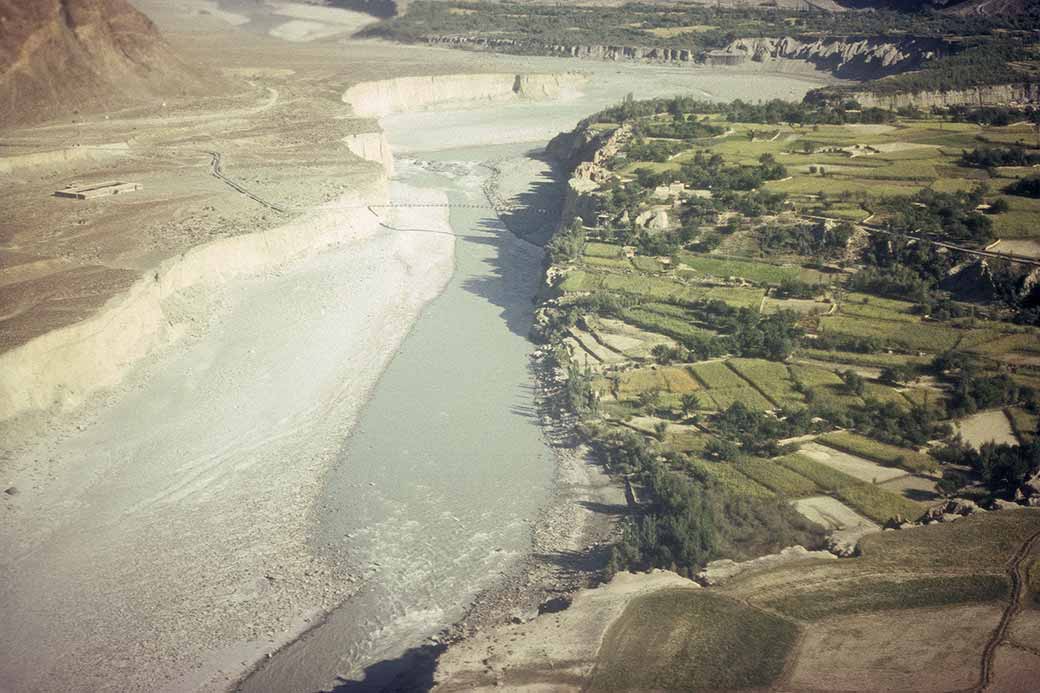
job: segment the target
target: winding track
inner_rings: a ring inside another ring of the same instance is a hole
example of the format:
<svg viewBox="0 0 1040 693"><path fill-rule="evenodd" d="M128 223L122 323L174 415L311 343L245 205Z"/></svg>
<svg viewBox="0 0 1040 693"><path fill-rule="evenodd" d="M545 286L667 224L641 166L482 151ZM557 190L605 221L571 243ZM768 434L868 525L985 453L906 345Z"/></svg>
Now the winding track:
<svg viewBox="0 0 1040 693"><path fill-rule="evenodd" d="M997 626L983 650L979 682L973 690L976 693L981 693L992 683L993 673L993 662L997 649L1007 639L1007 632L1013 620L1021 610L1025 589L1025 578L1022 565L1040 542L1040 531L1036 531L1026 539L1008 562L1007 572L1011 579L1012 586L1010 600Z"/></svg>

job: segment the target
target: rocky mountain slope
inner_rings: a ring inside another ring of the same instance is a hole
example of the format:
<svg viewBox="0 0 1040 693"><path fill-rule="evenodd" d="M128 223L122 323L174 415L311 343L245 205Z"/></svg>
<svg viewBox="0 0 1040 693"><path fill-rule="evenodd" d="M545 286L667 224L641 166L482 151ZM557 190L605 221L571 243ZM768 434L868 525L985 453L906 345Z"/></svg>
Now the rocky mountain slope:
<svg viewBox="0 0 1040 693"><path fill-rule="evenodd" d="M148 101L158 101L199 94L213 87L215 78L187 65L175 55L148 18L123 0L0 0L0 128L64 117L77 112L111 109Z"/></svg>

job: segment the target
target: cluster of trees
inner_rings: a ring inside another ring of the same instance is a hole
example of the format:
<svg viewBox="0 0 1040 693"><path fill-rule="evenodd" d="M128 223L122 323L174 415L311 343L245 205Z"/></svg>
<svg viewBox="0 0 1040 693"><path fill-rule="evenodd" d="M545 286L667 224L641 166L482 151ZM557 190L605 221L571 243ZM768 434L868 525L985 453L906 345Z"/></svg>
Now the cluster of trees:
<svg viewBox="0 0 1040 693"><path fill-rule="evenodd" d="M657 139L647 140L641 137L636 137L628 146L626 152L628 160L641 161L666 162L671 157L684 149L686 145L675 140Z"/></svg>
<svg viewBox="0 0 1040 693"><path fill-rule="evenodd" d="M716 102L699 100L689 97L662 98L637 101L628 97L620 104L593 115L587 121L595 123L624 123L666 113L686 117L690 114L721 114L730 122L758 123L772 125L787 123L794 125L840 124L867 123L871 124L895 122L897 114L888 110L874 107L864 108L855 100L848 98L835 98L830 93L817 90L809 94L804 101L797 102L774 99L763 102L751 103L739 99L729 102Z"/></svg>
<svg viewBox="0 0 1040 693"><path fill-rule="evenodd" d="M884 402L866 398L864 404L852 406L845 409L834 409L821 406L812 402L811 391L806 393L813 415L824 419L836 426L854 430L868 437L898 445L920 446L932 439L946 435L947 427L939 422L936 411L917 406L907 409L889 401Z"/></svg>
<svg viewBox="0 0 1040 693"><path fill-rule="evenodd" d="M1024 120L1034 123L1040 122L1040 110L1031 106L1022 107L954 105L944 109L940 109L938 113L947 115L955 122L969 122L982 125L1005 126Z"/></svg>
<svg viewBox="0 0 1040 693"><path fill-rule="evenodd" d="M1023 388L1006 374L982 375L967 367L951 378L953 386L947 405L950 416L962 416L972 414L980 410L1017 403L1031 395L1027 388Z"/></svg>
<svg viewBox="0 0 1040 693"><path fill-rule="evenodd" d="M854 232L853 226L846 221L830 227L825 221L812 224L803 224L791 226L770 226L760 229L758 233L760 247L769 254L784 253L794 253L810 257L829 258L843 254L850 239Z"/></svg>
<svg viewBox="0 0 1040 693"><path fill-rule="evenodd" d="M929 300L934 284L935 277L923 277L913 266L896 261L880 263L873 267L869 266L852 275L847 286L854 291L918 302Z"/></svg>
<svg viewBox="0 0 1040 693"><path fill-rule="evenodd" d="M548 260L553 264L567 262L575 260L581 256L586 242L586 236L581 218L576 218L565 228L558 231L549 242L547 246Z"/></svg>
<svg viewBox="0 0 1040 693"><path fill-rule="evenodd" d="M983 202L986 191L984 187L978 186L971 190L946 193L925 188L911 197L890 197L882 199L879 206L884 212L893 230L913 235L930 235L950 240L976 242L983 245L992 239L992 221L975 209Z"/></svg>
<svg viewBox="0 0 1040 693"><path fill-rule="evenodd" d="M984 147L974 149L970 151L963 151L961 157L961 163L966 166L990 169L1001 166L1030 166L1040 163L1040 153L1032 153L1023 147Z"/></svg>
<svg viewBox="0 0 1040 693"><path fill-rule="evenodd" d="M589 425L583 429L592 449L611 471L627 475L639 488L646 501L639 511L624 520L622 539L613 549L610 570L664 568L692 577L705 563L722 555L744 558L798 544L813 548L822 544L823 530L806 520L780 498L767 499L738 496L720 487L714 480L688 464L684 455L664 449L631 431Z"/></svg>
<svg viewBox="0 0 1040 693"><path fill-rule="evenodd" d="M633 128L633 134L638 137L666 138L690 141L718 135L724 133L724 128L698 119L694 116L687 117L683 112L673 112L671 119L650 119L639 121Z"/></svg>
<svg viewBox="0 0 1040 693"><path fill-rule="evenodd" d="M806 409L799 409L782 413L779 417L751 409L739 401L711 418L711 427L720 436L711 441L706 452L723 460L736 460L742 453L756 456L773 457L787 452L778 443L779 439L805 434L813 429L812 417Z"/></svg>
<svg viewBox="0 0 1040 693"><path fill-rule="evenodd" d="M1005 188L1006 192L1011 194L1033 198L1040 198L1040 175L1031 175L1016 181Z"/></svg>
<svg viewBox="0 0 1040 693"><path fill-rule="evenodd" d="M699 189L742 191L749 191L759 187L763 182L784 178L787 174L785 167L770 154L763 154L759 159L757 166L725 165L723 157L717 153L711 154L698 150L693 159L682 163L678 178L689 187Z"/></svg>
<svg viewBox="0 0 1040 693"><path fill-rule="evenodd" d="M944 463L969 467L992 495L1006 499L1012 499L1017 489L1040 470L1040 435L1035 435L1029 444L1019 445L997 444L993 442L984 443L978 451L963 442L955 442L936 451L936 457ZM958 471L946 470L940 483L940 488L945 492L952 495L969 483L970 479Z"/></svg>

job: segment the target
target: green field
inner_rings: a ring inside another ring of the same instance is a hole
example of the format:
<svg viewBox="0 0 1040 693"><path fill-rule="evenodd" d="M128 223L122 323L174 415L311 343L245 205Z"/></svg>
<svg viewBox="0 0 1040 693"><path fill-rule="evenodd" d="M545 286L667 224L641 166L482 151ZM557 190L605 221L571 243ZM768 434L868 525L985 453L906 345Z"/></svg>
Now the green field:
<svg viewBox="0 0 1040 693"><path fill-rule="evenodd" d="M714 480L733 494L740 496L769 497L774 495L770 489L741 472L739 468L730 462L718 462L705 460L694 457L688 457L687 463L692 471L702 474Z"/></svg>
<svg viewBox="0 0 1040 693"><path fill-rule="evenodd" d="M857 337L874 337L882 339L886 343L900 345L910 349L935 353L949 350L955 347L963 335L962 331L941 323L929 323L919 322L910 328L903 320L881 320L844 314L820 317L820 332Z"/></svg>
<svg viewBox="0 0 1040 693"><path fill-rule="evenodd" d="M805 406L804 397L794 389L787 366L782 363L758 359L732 358L725 363L737 373L747 380L766 397L776 405L783 408L798 407Z"/></svg>
<svg viewBox="0 0 1040 693"><path fill-rule="evenodd" d="M693 364L690 368L698 379L708 388L745 388L748 384L722 361L713 361Z"/></svg>
<svg viewBox="0 0 1040 693"><path fill-rule="evenodd" d="M859 480L800 454L796 453L776 459L778 463L808 478L858 512L876 522L881 523L896 519L915 520L923 513L923 507L903 497L887 491L869 483Z"/></svg>
<svg viewBox="0 0 1040 693"><path fill-rule="evenodd" d="M796 498L814 495L821 492L821 488L811 480L774 461L757 458L745 458L735 463L738 470L746 476L779 495L791 498Z"/></svg>
<svg viewBox="0 0 1040 693"><path fill-rule="evenodd" d="M821 273L795 266L786 266L748 260L715 257L685 252L680 252L680 262L701 273L719 278L739 277L755 283L771 285L778 285L785 280L799 280L820 283Z"/></svg>

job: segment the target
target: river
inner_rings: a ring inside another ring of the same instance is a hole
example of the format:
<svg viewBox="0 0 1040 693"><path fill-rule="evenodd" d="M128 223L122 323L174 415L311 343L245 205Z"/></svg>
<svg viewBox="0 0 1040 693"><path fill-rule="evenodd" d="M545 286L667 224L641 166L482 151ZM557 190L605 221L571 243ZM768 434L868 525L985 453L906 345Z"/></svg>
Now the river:
<svg viewBox="0 0 1040 693"><path fill-rule="evenodd" d="M321 557L348 566L363 578L361 589L303 637L278 652L240 685L242 691L376 690L399 669L394 662L407 650L458 619L474 596L529 548L531 526L552 490L553 453L541 435L528 360L533 346L527 338L542 267L542 248L516 236L490 209L453 208L449 222L456 237L455 272L443 293L428 305L379 381L356 426L326 476L322 497L313 514L312 546ZM497 169L498 193L552 209L561 194L540 154L551 135L573 128L579 119L632 93L637 98L685 93L707 99L799 98L812 84L778 75L718 75L689 69L596 65L592 79L582 91L551 102L512 101L460 109L397 114L380 121L395 151L396 178L409 186L438 191L456 205L486 203L482 188ZM550 214L527 214L526 237L543 239L557 221ZM540 230L530 225L540 215Z"/></svg>

